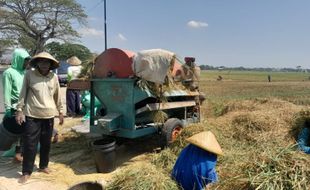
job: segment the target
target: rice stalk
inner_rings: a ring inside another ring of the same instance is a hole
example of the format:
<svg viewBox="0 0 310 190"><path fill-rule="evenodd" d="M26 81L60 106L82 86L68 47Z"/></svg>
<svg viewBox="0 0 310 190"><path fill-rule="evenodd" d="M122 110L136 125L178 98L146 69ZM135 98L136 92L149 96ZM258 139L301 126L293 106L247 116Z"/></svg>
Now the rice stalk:
<svg viewBox="0 0 310 190"><path fill-rule="evenodd" d="M165 172L167 172L167 174L170 174L174 165L175 162L177 158L177 156L170 148L166 148L159 153L154 153L151 158L151 163L155 165L157 167L155 168L160 168L164 169Z"/></svg>
<svg viewBox="0 0 310 190"><path fill-rule="evenodd" d="M169 175L163 173L162 169L157 168L153 165L149 163L137 163L130 166L128 166L124 169L118 172L107 186L106 189L109 190L147 190L145 189L152 190L159 190L157 189L166 190L178 190L179 188L177 184L171 179Z"/></svg>
<svg viewBox="0 0 310 190"><path fill-rule="evenodd" d="M267 149L265 153L268 156L264 159L257 157L252 166L248 168L249 180L251 186L257 190L262 189L306 189L310 187L310 183L307 179L310 174L310 169L306 165L307 161L309 163L306 157L300 155L296 156L296 150L295 145L289 145L291 146L281 148L281 147Z"/></svg>
<svg viewBox="0 0 310 190"><path fill-rule="evenodd" d="M164 111L160 110L155 110L157 111L153 112L153 116L152 116L154 123L158 123L161 124L165 122L168 118L168 116Z"/></svg>

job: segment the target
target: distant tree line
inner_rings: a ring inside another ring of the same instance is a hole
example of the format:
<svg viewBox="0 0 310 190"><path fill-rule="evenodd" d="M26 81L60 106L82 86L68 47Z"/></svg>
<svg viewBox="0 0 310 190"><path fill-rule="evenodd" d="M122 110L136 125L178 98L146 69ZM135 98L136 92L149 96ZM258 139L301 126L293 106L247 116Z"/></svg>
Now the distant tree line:
<svg viewBox="0 0 310 190"><path fill-rule="evenodd" d="M232 67L218 66L204 65L200 65L201 70L228 70L245 71L254 71L271 72L310 72L310 69L304 69L300 67L302 66L298 66L295 68L264 68L260 67L256 68L248 68L240 66L241 67Z"/></svg>
<svg viewBox="0 0 310 190"><path fill-rule="evenodd" d="M72 56L76 56L83 62L81 63L86 63L93 59L94 56L88 48L80 44L70 43L66 43L52 42L45 45L43 50L48 52L53 55L56 59L64 61L65 60ZM0 48L0 64L6 65L10 64L12 55L13 49L5 49L1 50Z"/></svg>

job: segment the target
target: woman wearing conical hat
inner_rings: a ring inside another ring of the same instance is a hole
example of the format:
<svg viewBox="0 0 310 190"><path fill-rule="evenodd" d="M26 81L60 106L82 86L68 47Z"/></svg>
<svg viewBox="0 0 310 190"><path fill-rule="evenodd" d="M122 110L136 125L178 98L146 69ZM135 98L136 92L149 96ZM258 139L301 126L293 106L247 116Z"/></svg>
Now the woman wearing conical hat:
<svg viewBox="0 0 310 190"><path fill-rule="evenodd" d="M215 168L217 159L217 155L223 155L222 150L213 133L209 131L205 131L197 134L187 139L190 144L182 150L174 166L172 173L173 177L184 190L201 190L207 188L208 184L216 182L218 180Z"/></svg>
<svg viewBox="0 0 310 190"><path fill-rule="evenodd" d="M34 56L30 61L30 63L35 69L27 71L25 75L22 88L17 106L16 119L17 123L21 125L25 121L25 129L23 135L24 150L22 168L22 175L19 181L21 183L25 183L32 174L35 160L37 144L40 143L40 154L39 171L43 172L47 174L50 172L48 169L50 146L51 148L51 139L53 131L54 117L58 115L59 117L59 124L63 124L63 110L60 93L60 86L58 80L57 75L52 72L51 71L59 66L59 62L47 52L43 52Z"/></svg>

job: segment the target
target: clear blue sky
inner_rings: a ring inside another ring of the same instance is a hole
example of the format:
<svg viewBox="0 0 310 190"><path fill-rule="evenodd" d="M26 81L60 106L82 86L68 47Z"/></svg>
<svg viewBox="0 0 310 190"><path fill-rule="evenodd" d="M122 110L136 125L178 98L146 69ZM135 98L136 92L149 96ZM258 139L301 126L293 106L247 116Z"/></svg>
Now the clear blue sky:
<svg viewBox="0 0 310 190"><path fill-rule="evenodd" d="M310 68L310 0L205 0L107 0L107 38L108 48L113 47L130 50L135 52L146 49L160 48L172 51L182 57L187 56L195 56L197 64L205 64L215 66L224 66L235 67L239 66L250 67L289 67L294 68L299 65L305 68ZM85 9L89 17L87 27L78 29L82 36L81 43L93 51L99 53L104 52L104 5L102 0L77 0Z"/></svg>

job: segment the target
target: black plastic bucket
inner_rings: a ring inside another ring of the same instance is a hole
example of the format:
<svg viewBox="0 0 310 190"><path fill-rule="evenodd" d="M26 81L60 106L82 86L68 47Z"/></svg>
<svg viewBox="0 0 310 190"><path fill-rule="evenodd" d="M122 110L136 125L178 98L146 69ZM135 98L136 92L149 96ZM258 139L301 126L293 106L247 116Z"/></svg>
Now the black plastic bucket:
<svg viewBox="0 0 310 190"><path fill-rule="evenodd" d="M116 146L116 142L114 138L103 138L105 139L101 139L95 140L92 144L92 146L94 154L94 158L96 166L97 172L100 173L107 173L113 171L115 168L115 164L116 154L115 150Z"/></svg>
<svg viewBox="0 0 310 190"><path fill-rule="evenodd" d="M21 134L15 134L10 132L6 129L2 123L0 125L0 151L5 151L10 149L13 143L17 142L18 138L21 137Z"/></svg>
<svg viewBox="0 0 310 190"><path fill-rule="evenodd" d="M82 182L84 183L80 183L75 185L68 189L69 190L103 190L103 186L101 184L94 182Z"/></svg>

